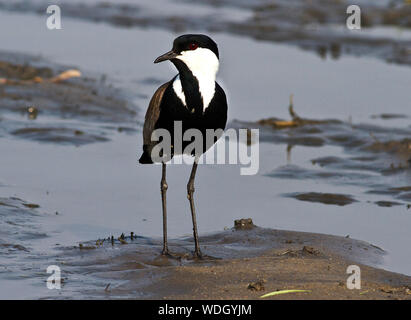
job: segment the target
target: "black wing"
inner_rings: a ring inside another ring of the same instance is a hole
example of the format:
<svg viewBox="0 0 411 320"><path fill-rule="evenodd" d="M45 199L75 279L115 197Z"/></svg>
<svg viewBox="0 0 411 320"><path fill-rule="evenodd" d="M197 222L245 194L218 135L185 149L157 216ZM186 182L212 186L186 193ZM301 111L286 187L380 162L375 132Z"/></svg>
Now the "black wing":
<svg viewBox="0 0 411 320"><path fill-rule="evenodd" d="M145 120L143 130L143 153L138 162L146 164L149 163L153 163L151 159L151 150L154 145L151 140L151 136L156 126L157 121L160 115L160 106L165 92L168 86L170 85L171 81L160 86L156 91L151 99L145 116Z"/></svg>

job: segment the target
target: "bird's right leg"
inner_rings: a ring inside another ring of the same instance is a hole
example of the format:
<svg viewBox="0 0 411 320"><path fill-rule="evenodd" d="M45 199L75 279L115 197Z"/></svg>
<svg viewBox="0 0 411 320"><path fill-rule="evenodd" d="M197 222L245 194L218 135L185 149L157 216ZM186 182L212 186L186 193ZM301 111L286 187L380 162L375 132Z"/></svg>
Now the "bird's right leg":
<svg viewBox="0 0 411 320"><path fill-rule="evenodd" d="M193 228L194 241L195 245L195 249L194 256L201 259L202 255L199 245L198 234L195 208L193 195L195 190L194 186L194 182L197 168L198 164L198 158L195 158L195 160L192 169L189 181L187 185L187 197L190 203L191 212L192 216Z"/></svg>
<svg viewBox="0 0 411 320"><path fill-rule="evenodd" d="M169 255L167 240L167 217L166 196L166 192L168 188L168 186L166 180L166 164L162 162L162 169L161 190L162 201L163 221L163 246L162 255Z"/></svg>

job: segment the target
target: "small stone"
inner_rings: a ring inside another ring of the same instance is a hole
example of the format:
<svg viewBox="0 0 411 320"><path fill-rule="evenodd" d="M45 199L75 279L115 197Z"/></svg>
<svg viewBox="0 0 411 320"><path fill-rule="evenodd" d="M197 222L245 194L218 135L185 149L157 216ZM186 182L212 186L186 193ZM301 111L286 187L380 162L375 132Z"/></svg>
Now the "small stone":
<svg viewBox="0 0 411 320"><path fill-rule="evenodd" d="M314 255L319 255L320 253L320 252L312 247L306 246L304 246L302 250L303 253Z"/></svg>
<svg viewBox="0 0 411 320"><path fill-rule="evenodd" d="M234 228L237 230L246 230L254 228L255 226L253 223L252 219L250 218L245 219L243 218L244 219L239 219L234 221Z"/></svg>
<svg viewBox="0 0 411 320"><path fill-rule="evenodd" d="M251 283L248 285L247 289L254 291L263 291L265 290L264 283L267 282L263 279L262 279L255 282Z"/></svg>

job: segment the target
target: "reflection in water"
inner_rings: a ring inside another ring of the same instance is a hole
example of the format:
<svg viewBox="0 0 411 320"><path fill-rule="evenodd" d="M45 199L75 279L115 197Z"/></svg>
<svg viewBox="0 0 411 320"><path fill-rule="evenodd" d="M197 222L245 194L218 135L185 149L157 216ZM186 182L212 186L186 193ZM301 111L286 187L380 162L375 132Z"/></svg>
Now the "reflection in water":
<svg viewBox="0 0 411 320"><path fill-rule="evenodd" d="M287 155L287 163L290 164L291 164L291 153L292 149L294 146L295 145L288 144L287 147L286 151Z"/></svg>

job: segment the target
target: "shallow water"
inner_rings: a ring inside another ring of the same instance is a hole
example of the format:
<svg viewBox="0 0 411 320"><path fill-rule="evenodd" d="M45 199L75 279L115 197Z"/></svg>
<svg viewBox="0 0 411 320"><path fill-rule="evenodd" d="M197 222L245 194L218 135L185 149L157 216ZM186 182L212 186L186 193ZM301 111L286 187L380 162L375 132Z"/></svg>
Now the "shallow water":
<svg viewBox="0 0 411 320"><path fill-rule="evenodd" d="M399 159L387 153L377 154L363 148L372 144L373 136L383 141L403 139L410 136L410 101L409 86L411 75L409 68L386 64L376 59L347 57L325 61L313 54L284 45L278 45L225 34L212 34L221 47L221 83L228 93L231 126L239 126L237 119L248 122L274 116L288 119L287 107L289 95L293 92L296 111L303 117L340 119L344 122L314 126L308 131L307 127L277 131L261 126L260 170L257 176L240 176L239 166L200 166L197 177L196 198L200 235L232 226L233 219L250 216L258 226L341 235L364 240L381 247L389 253L381 267L411 275L411 252L409 248L411 213L405 205L411 202L406 192L389 193L389 188L411 186L409 167L390 173L391 162L398 166ZM74 113L68 118L47 109L34 120L12 109L1 109L1 128L6 129L13 123L20 127L38 125L78 128L106 138L107 142L63 145L54 142L11 134L8 129L0 134L0 202L13 203L18 207L12 215L7 206L0 206L1 243L8 244L0 252L1 283L0 297L51 297L44 284L47 265L60 263L56 258L59 247L72 246L82 242L133 231L138 235L157 238L161 236L160 167L137 165L137 154L141 149L141 124L148 99L158 83L169 80L175 73L170 65L152 65L155 57L168 50L175 33L149 29L125 29L64 18L64 30L51 32L45 28L45 19L39 16L0 12L0 36L3 40L2 49L41 56L56 63L77 67L89 77L98 79L105 73L107 83L127 92L132 113L117 112L129 118L109 124ZM190 236L191 222L185 189L190 167L173 165L168 171L169 231L172 237ZM346 206L300 201L287 195L296 192L319 192L351 195L357 201ZM381 200L401 202L400 206L382 207L374 203ZM406 115L398 118L371 117L383 113ZM83 278L87 270L79 268L69 276ZM79 288L71 287L56 296L69 296ZM21 201L41 205L36 209L25 207ZM130 127L131 131L112 130L123 124ZM27 235L24 239L14 236L16 232ZM352 131L349 120L359 128ZM287 145L294 146L287 156ZM85 288L93 285L85 280ZM21 245L29 251L18 250ZM14 200L9 197L17 197L24 200Z"/></svg>

